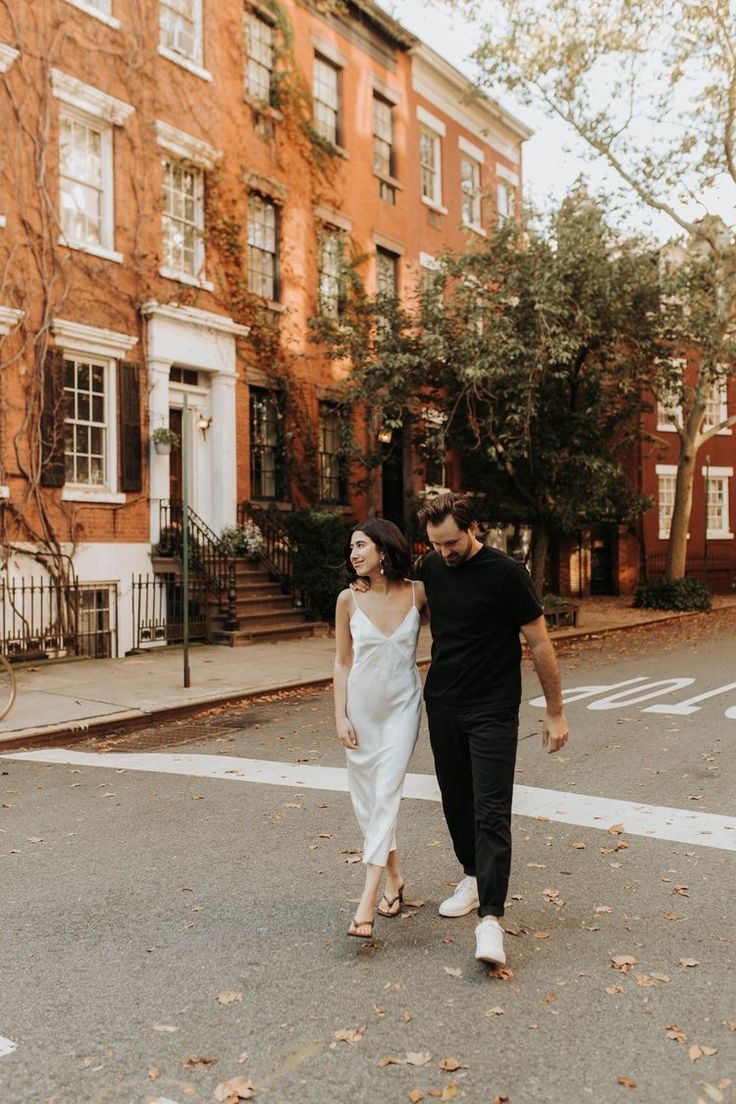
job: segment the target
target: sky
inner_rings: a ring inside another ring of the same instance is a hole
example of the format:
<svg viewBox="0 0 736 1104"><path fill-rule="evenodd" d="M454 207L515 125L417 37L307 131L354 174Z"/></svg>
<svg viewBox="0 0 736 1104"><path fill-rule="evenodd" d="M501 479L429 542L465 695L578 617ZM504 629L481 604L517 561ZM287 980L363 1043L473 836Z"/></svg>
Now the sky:
<svg viewBox="0 0 736 1104"><path fill-rule="evenodd" d="M540 111L530 109L499 95L499 102L534 129L534 136L523 145L523 171L525 199L537 208L548 209L558 206L562 199L581 175L585 176L592 192L620 193L621 185L616 173L604 165L600 159L591 159L586 154L584 145L562 121L550 119ZM478 37L478 30L456 9L445 7L437 0L380 0L384 8L409 30L472 79L476 72L470 57ZM679 232L666 215L657 215L627 199L619 222L629 231L650 235L659 240L666 240ZM729 224L733 221L732 200L724 191L723 196L714 195L709 207L720 212ZM703 212L692 210L693 217Z"/></svg>

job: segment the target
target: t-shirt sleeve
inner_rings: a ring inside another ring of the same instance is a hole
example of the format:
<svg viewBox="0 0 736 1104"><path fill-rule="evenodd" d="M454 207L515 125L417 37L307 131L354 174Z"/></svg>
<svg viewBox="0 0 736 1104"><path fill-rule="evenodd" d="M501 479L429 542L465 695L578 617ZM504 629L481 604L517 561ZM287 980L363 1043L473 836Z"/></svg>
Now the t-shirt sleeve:
<svg viewBox="0 0 736 1104"><path fill-rule="evenodd" d="M515 564L504 579L503 588L504 603L509 613L517 625L521 626L535 620L543 614L543 608L529 573L521 564Z"/></svg>

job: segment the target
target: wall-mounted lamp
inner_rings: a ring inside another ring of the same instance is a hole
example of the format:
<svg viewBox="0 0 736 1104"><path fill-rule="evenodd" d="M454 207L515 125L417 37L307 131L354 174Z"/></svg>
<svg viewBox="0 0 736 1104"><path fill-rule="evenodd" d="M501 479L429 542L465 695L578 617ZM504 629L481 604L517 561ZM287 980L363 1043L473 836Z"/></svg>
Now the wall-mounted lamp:
<svg viewBox="0 0 736 1104"><path fill-rule="evenodd" d="M203 438L206 442L207 433L211 425L212 421L212 417L205 417L200 415L198 419L198 428L202 431Z"/></svg>
<svg viewBox="0 0 736 1104"><path fill-rule="evenodd" d="M393 437L393 429L386 427L380 430L377 435L378 442L385 445L391 444Z"/></svg>

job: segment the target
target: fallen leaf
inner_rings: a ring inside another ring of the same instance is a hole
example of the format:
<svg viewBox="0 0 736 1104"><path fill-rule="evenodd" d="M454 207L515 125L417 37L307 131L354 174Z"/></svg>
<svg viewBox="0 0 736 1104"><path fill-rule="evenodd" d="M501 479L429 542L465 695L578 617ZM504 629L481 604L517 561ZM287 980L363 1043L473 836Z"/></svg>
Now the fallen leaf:
<svg viewBox="0 0 736 1104"><path fill-rule="evenodd" d="M625 974L627 974L632 966L638 965L638 960L634 957L630 955L620 955L612 957L611 961L611 966Z"/></svg>
<svg viewBox="0 0 736 1104"><path fill-rule="evenodd" d="M33 837L28 838L27 842L34 843L32 844L37 844L43 842L43 839L35 836Z"/></svg>
<svg viewBox="0 0 736 1104"><path fill-rule="evenodd" d="M544 940L550 938L550 933L545 931L538 931L534 933L534 938L540 940Z"/></svg>
<svg viewBox="0 0 736 1104"><path fill-rule="evenodd" d="M444 966L443 968L446 973L451 976L455 978L462 978L463 974L462 969L458 968L453 968Z"/></svg>
<svg viewBox="0 0 736 1104"><path fill-rule="evenodd" d="M403 1014L403 1019L405 1023L409 1022L413 1019L413 1015L409 1010L405 1010Z"/></svg>
<svg viewBox="0 0 736 1104"><path fill-rule="evenodd" d="M674 1041L683 1043L687 1042L687 1036L678 1025L672 1024L667 1026L666 1031L666 1037Z"/></svg>
<svg viewBox="0 0 736 1104"><path fill-rule="evenodd" d="M615 985L617 986L606 987L605 992L610 995L622 993L624 992L624 988L619 985Z"/></svg>
<svg viewBox="0 0 736 1104"><path fill-rule="evenodd" d="M674 896L676 894L685 896L689 896L688 885L676 885L671 892Z"/></svg>
<svg viewBox="0 0 736 1104"><path fill-rule="evenodd" d="M599 905L594 908L594 913L598 915L612 913L612 907L604 905Z"/></svg>
<svg viewBox="0 0 736 1104"><path fill-rule="evenodd" d="M553 991L546 994L542 999L542 1003L551 1003L559 999L559 994Z"/></svg>
<svg viewBox="0 0 736 1104"><path fill-rule="evenodd" d="M500 1006L495 1006L487 1010L484 1013L485 1016L491 1018L489 1017L497 1016L505 1014L505 1010Z"/></svg>
<svg viewBox="0 0 736 1104"><path fill-rule="evenodd" d="M668 921L681 921L683 917L676 916L678 915L668 912L663 914L663 918Z"/></svg>
<svg viewBox="0 0 736 1104"><path fill-rule="evenodd" d="M366 1030L366 1023L354 1029L337 1029L333 1034L335 1041L343 1041L350 1044L354 1044L360 1042Z"/></svg>
<svg viewBox="0 0 736 1104"><path fill-rule="evenodd" d="M407 1052L405 1061L407 1065L419 1066L423 1066L427 1064L431 1061L431 1053L428 1051L423 1051L419 1052Z"/></svg>
<svg viewBox="0 0 736 1104"><path fill-rule="evenodd" d="M678 965L688 968L694 967L698 965L700 961L689 958L684 958L679 960Z"/></svg>
<svg viewBox="0 0 736 1104"><path fill-rule="evenodd" d="M449 1101L454 1100L458 1091L456 1083L450 1083L443 1088L440 1099L443 1101Z"/></svg>
<svg viewBox="0 0 736 1104"><path fill-rule="evenodd" d="M191 1056L182 1061L183 1068L193 1069L202 1072L207 1072L210 1066L216 1063L218 1059L214 1057L202 1056Z"/></svg>
<svg viewBox="0 0 736 1104"><path fill-rule="evenodd" d="M655 979L664 983L670 983L670 977L662 972L652 971L651 976Z"/></svg>
<svg viewBox="0 0 736 1104"><path fill-rule="evenodd" d="M462 1068L468 1068L456 1058L445 1058L438 1063L438 1068L446 1072L455 1072Z"/></svg>
<svg viewBox="0 0 736 1104"><path fill-rule="evenodd" d="M377 1064L379 1068L384 1068L391 1065L402 1065L402 1060L396 1057L392 1056L386 1056L378 1060Z"/></svg>
<svg viewBox="0 0 736 1104"><path fill-rule="evenodd" d="M577 841L579 842L574 842L571 846L575 849L585 849L587 848L587 844L583 842Z"/></svg>
<svg viewBox="0 0 736 1104"><path fill-rule="evenodd" d="M154 1066L148 1067L147 1074L148 1078L152 1081L158 1080L161 1076L160 1069Z"/></svg>
<svg viewBox="0 0 736 1104"><path fill-rule="evenodd" d="M171 1025L161 1024L152 1025L152 1030L163 1033L173 1033L178 1030L176 1026Z"/></svg>
<svg viewBox="0 0 736 1104"><path fill-rule="evenodd" d="M636 980L639 987L656 987L656 980L649 975L643 974L636 974Z"/></svg>
<svg viewBox="0 0 736 1104"><path fill-rule="evenodd" d="M416 1089L409 1092L408 1096L411 1104L417 1104L425 1098L425 1094L420 1090Z"/></svg>
<svg viewBox="0 0 736 1104"><path fill-rule="evenodd" d="M513 969L506 965L497 965L491 967L488 972L488 978L504 981L511 980L514 976Z"/></svg>
<svg viewBox="0 0 736 1104"><path fill-rule="evenodd" d="M242 1001L243 997L243 993L238 991L230 990L224 990L217 995L216 1000L220 1003L224 1005Z"/></svg>
<svg viewBox="0 0 736 1104"><path fill-rule="evenodd" d="M736 1020L728 1020L723 1022L725 1026L726 1026L728 1030L732 1031L736 1031Z"/></svg>
<svg viewBox="0 0 736 1104"><path fill-rule="evenodd" d="M623 1076L619 1076L617 1079L617 1083L625 1087L632 1088L637 1088L637 1083L633 1079Z"/></svg>
<svg viewBox="0 0 736 1104"><path fill-rule="evenodd" d="M238 1076L230 1080L218 1083L215 1089L214 1096L216 1100L222 1104L237 1104L238 1101L252 1099L254 1095L254 1089L252 1083L242 1076Z"/></svg>
<svg viewBox="0 0 736 1104"><path fill-rule="evenodd" d="M611 826L608 830L608 834L615 835L619 835L623 834L625 830L623 823Z"/></svg>
<svg viewBox="0 0 736 1104"><path fill-rule="evenodd" d="M510 1097L506 1094L498 1094L494 1100L494 1104L511 1104Z"/></svg>

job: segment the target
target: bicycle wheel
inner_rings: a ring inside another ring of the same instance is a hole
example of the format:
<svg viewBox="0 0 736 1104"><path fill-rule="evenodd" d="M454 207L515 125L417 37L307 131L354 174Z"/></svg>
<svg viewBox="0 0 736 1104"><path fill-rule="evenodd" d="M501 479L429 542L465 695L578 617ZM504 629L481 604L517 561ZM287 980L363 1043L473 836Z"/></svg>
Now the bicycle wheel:
<svg viewBox="0 0 736 1104"><path fill-rule="evenodd" d="M15 701L17 688L16 683L16 676L12 667L6 658L0 653L0 721L9 713L13 706Z"/></svg>

